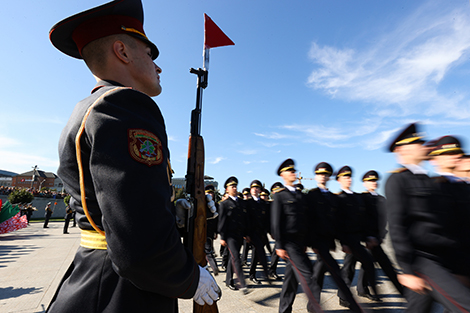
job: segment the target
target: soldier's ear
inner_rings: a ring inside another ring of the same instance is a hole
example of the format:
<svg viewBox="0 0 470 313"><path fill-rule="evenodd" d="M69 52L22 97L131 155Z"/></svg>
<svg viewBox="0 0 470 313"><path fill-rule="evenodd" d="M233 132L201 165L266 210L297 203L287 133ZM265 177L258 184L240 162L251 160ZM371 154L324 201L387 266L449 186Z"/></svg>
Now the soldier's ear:
<svg viewBox="0 0 470 313"><path fill-rule="evenodd" d="M129 48L123 41L117 40L113 42L113 51L116 57L121 61L126 64L130 63L129 50Z"/></svg>

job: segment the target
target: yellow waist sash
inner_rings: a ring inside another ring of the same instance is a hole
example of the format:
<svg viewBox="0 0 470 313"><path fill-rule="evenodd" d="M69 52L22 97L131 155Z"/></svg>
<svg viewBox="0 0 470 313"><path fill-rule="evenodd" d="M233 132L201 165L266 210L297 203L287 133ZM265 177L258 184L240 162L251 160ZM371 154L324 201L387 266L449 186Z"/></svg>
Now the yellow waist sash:
<svg viewBox="0 0 470 313"><path fill-rule="evenodd" d="M96 231L86 230L81 229L81 239L80 246L84 247L85 248L106 250L107 246L106 237Z"/></svg>

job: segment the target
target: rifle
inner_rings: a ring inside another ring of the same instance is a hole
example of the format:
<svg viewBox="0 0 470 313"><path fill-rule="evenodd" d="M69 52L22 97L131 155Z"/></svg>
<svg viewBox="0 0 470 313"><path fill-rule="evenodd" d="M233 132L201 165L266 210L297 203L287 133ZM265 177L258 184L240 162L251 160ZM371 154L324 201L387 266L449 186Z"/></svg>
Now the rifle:
<svg viewBox="0 0 470 313"><path fill-rule="evenodd" d="M204 184L204 144L202 136L200 134L201 122L202 92L207 86L208 71L205 69L197 69L191 68L190 73L197 75L197 85L196 108L191 111L191 127L189 140L188 159L188 164L186 178L186 190L187 196L191 204L191 208L188 216L187 231L183 239L183 243L192 253L196 261L201 267L205 267L207 263L204 248L207 238L207 230L206 207L207 207ZM218 313L216 301L211 305L204 304L202 307L193 301L193 312Z"/></svg>

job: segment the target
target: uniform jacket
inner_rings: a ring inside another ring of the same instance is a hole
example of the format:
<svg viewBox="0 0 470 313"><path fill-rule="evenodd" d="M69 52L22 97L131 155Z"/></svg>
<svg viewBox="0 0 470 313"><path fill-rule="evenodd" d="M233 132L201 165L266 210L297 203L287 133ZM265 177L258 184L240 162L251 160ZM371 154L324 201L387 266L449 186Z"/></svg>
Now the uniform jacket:
<svg viewBox="0 0 470 313"><path fill-rule="evenodd" d="M334 248L335 244L334 240L337 236L337 222L335 217L337 209L335 200L336 196L328 191L326 195L318 188L310 190L306 197L308 222L310 226L309 229L309 245L315 248L320 244L326 243L329 247Z"/></svg>
<svg viewBox="0 0 470 313"><path fill-rule="evenodd" d="M51 312L172 312L178 309L176 298L190 298L194 295L199 279L199 270L192 255L183 246L175 225L175 218L171 208L170 168L166 129L162 114L154 101L144 93L128 88L113 90L121 84L110 81L99 81L91 95L77 104L60 138L59 147L60 164L58 173L71 197L70 206L75 210L79 228L87 230L93 230L84 213L80 193L75 139L87 110L91 108L80 143L83 162L85 189L88 209L92 219L106 234L107 250L97 250L80 247L51 308Z"/></svg>
<svg viewBox="0 0 470 313"><path fill-rule="evenodd" d="M338 236L341 241L347 239L349 235L360 236L362 241L367 237L372 235L367 227L366 211L360 194L356 193L349 194L341 190L336 196L337 210Z"/></svg>
<svg viewBox="0 0 470 313"><path fill-rule="evenodd" d="M390 234L398 263L406 274L413 274L413 261L417 255L433 259L442 263L442 256L448 253L450 249L455 246L455 241L450 238L446 235L446 214L439 205L439 197L431 178L424 174L414 174L407 169L403 168L392 174L387 181L385 189L387 199L386 203Z"/></svg>
<svg viewBox="0 0 470 313"><path fill-rule="evenodd" d="M307 229L306 212L304 196L300 191L293 193L286 188L275 193L273 201L271 204L271 233L276 242L276 249L285 249L284 243L287 241L294 241L305 245L307 241Z"/></svg>
<svg viewBox="0 0 470 313"><path fill-rule="evenodd" d="M380 241L384 239L387 233L386 227L387 223L387 218L385 208L386 200L383 196L379 195L373 195L369 192L365 192L361 194L364 205L366 209L366 220L368 232L372 236L376 238Z"/></svg>
<svg viewBox="0 0 470 313"><path fill-rule="evenodd" d="M250 235L254 235L260 238L264 238L268 232L270 215L269 214L269 205L265 200L260 199L256 202L253 198L249 198L251 199L246 200L246 204L249 218L250 225L250 229L249 231Z"/></svg>
<svg viewBox="0 0 470 313"><path fill-rule="evenodd" d="M218 229L222 240L225 240L230 237L238 240L242 240L244 236L248 235L249 220L245 201L239 198L238 197L236 201L229 197L227 199L219 203L219 222Z"/></svg>

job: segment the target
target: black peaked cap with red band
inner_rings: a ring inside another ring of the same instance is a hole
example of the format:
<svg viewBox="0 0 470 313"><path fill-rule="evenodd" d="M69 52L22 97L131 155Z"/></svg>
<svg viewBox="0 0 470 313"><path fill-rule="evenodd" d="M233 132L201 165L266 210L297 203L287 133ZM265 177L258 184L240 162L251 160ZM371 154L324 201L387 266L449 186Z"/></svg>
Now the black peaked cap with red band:
<svg viewBox="0 0 470 313"><path fill-rule="evenodd" d="M75 58L82 59L81 50L89 43L93 41L110 35L121 34L126 34L134 37L149 45L152 51L152 58L155 59L159 56L159 49L147 38L143 29L143 9L141 0L116 0L79 13L65 19L59 22L52 27L49 33L50 40L55 47L65 54Z"/></svg>

